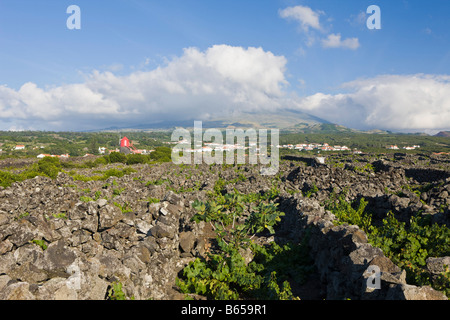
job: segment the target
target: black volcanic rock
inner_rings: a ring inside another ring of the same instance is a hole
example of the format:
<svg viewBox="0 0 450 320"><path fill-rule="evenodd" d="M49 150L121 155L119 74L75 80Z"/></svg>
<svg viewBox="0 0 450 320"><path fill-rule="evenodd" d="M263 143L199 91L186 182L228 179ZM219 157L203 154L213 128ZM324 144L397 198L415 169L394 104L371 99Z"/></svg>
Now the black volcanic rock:
<svg viewBox="0 0 450 320"><path fill-rule="evenodd" d="M140 300L185 299L174 287L179 272L193 259L206 256L215 237L208 223L196 223L191 220L195 212L191 205L195 200L206 201L220 179L227 182L221 192L234 192L268 194L275 188L279 192L276 201L285 215L277 228L274 237L277 241L298 243L310 232L313 261L318 270L315 277L321 298L384 299L442 298L442 293L406 284L403 270L394 266L382 252L368 243L366 234L356 226L335 225L335 216L324 208L325 201L329 199L332 193L347 190L347 201L353 201L365 198L374 221L381 221L391 210L401 221L407 221L421 209L435 223L450 225L450 182L448 158L406 155L392 159L378 155L347 156L341 155L329 155L322 166L302 158L287 158L282 161L277 176L261 176L259 165L226 166L211 165L179 166L169 163L154 165L133 164L135 172L120 178L112 177L105 181L95 180L85 182L73 179L69 174L61 173L55 180L39 177L14 184L8 188L0 188L0 300L17 299L47 300L52 299L97 300L106 298L113 283L121 282L127 296ZM383 268L382 290L370 292L364 286L368 277L366 270L371 263ZM91 169L80 169L78 173L87 176L95 175L94 171L115 168L122 164L113 164ZM429 259L430 269L439 270L448 259ZM268 238L256 236L257 241L269 244Z"/></svg>

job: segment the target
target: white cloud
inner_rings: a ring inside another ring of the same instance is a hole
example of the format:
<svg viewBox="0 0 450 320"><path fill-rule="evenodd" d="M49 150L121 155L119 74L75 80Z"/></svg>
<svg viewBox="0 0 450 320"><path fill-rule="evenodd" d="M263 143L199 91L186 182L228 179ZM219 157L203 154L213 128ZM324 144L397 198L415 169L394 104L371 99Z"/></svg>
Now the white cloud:
<svg viewBox="0 0 450 320"><path fill-rule="evenodd" d="M280 17L287 19L291 19L295 20L299 22L302 30L308 32L310 28L318 30L322 29L320 22L319 16L324 13L320 11L315 11L308 7L299 5L294 7L289 7L279 11Z"/></svg>
<svg viewBox="0 0 450 320"><path fill-rule="evenodd" d="M282 56L277 56L260 48L247 48L216 45L204 51L193 48L186 48L183 55L168 61L166 65L147 71L137 71L125 76L118 76L111 72L93 71L86 79L84 83L66 85L50 88L39 88L35 83L27 83L17 90L0 85L0 129L19 128L28 128L52 130L81 130L149 123L162 120L199 119L212 113L229 112L236 110L256 111L263 109L273 109L281 106L285 88L288 84L284 76L287 60Z"/></svg>
<svg viewBox="0 0 450 320"><path fill-rule="evenodd" d="M418 131L450 129L450 75L385 75L363 80L356 80L343 85L339 94L318 93L301 99L287 90L288 84L285 76L287 60L261 48L246 48L218 44L204 51L194 48L186 48L183 54L150 71L137 71L124 76L119 76L111 72L94 71L88 75L83 83L63 85L49 88L40 88L34 83L26 83L17 90L0 85L0 129L76 130L97 129L113 126L121 127L156 122L163 120L184 120L188 119L205 120L208 116L237 111L272 111L286 107L294 107L335 123L361 129L414 130Z"/></svg>
<svg viewBox="0 0 450 320"><path fill-rule="evenodd" d="M322 11L315 11L308 7L299 5L294 7L289 7L279 11L280 18L296 20L300 25L300 31L306 34L306 38L305 43L307 47L311 47L315 44L318 37L314 31L319 31L322 33L328 33L325 29L330 29L323 26L320 22L320 15L326 14ZM358 38L350 38L342 40L340 32L339 34L329 34L326 38L321 40L322 46L325 48L345 48L355 50L360 46ZM333 20L330 16L327 21L331 21ZM360 14L357 19L361 19Z"/></svg>
<svg viewBox="0 0 450 320"><path fill-rule="evenodd" d="M351 92L332 95L320 93L301 99L297 106L302 109L314 115L349 127L363 129L371 129L376 128L390 130L421 131L450 129L450 76L444 75L385 75L369 79L352 81L343 85L343 88Z"/></svg>
<svg viewBox="0 0 450 320"><path fill-rule="evenodd" d="M327 38L322 40L322 46L325 48L345 48L353 50L356 50L360 46L358 38L348 38L344 40L341 39L341 34L329 34Z"/></svg>

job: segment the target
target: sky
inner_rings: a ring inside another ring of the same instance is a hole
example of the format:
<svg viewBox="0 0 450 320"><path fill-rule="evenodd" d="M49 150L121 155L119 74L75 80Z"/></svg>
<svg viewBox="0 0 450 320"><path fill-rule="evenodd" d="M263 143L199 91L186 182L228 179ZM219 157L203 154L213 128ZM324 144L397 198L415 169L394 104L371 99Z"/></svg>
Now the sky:
<svg viewBox="0 0 450 320"><path fill-rule="evenodd" d="M143 0L0 0L0 130L88 130L145 124L165 120L206 119L241 111L264 112L281 112L285 108L300 110L334 123L361 130L380 129L395 131L433 133L450 128L450 2L446 0L257 0L167 0L163 1ZM78 6L80 13L67 9L72 5ZM376 4L380 14L367 9ZM379 28L372 28L379 22Z"/></svg>

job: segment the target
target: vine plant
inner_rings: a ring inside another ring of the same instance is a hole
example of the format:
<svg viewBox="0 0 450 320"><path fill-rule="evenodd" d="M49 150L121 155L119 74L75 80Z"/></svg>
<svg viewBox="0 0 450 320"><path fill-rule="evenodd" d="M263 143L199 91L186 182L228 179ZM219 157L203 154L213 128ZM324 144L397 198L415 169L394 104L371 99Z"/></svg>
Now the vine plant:
<svg viewBox="0 0 450 320"><path fill-rule="evenodd" d="M183 293L194 293L203 295L211 299L232 300L250 298L273 299L295 299L289 280L300 282L306 279L306 275L313 270L312 262L309 258L306 242L302 244L291 244L279 245L274 241L267 245L256 244L254 240L257 235L263 233L274 234L276 225L285 214L278 210L278 204L274 203L274 189L264 194L242 194L236 191L224 195L219 192L215 192L213 199L206 202L195 201L192 206L197 212L192 219L196 222L204 221L210 223L216 235L216 248L207 254L206 258L197 258L184 269L181 277L177 279L177 285ZM243 256L245 252L250 252L253 257L251 262L246 261Z"/></svg>

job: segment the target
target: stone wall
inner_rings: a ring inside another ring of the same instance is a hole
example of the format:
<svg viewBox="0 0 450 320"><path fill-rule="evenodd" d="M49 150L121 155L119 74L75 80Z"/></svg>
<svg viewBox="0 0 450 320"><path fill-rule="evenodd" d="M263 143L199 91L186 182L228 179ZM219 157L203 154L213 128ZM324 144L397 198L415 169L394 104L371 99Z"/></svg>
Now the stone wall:
<svg viewBox="0 0 450 320"><path fill-rule="evenodd" d="M238 172L234 168L213 168L202 166L189 173L190 179L178 174L180 168L171 164L154 167L136 166L137 172L121 178L86 182L76 181L62 172L55 180L39 177L14 184L7 189L0 188L0 300L15 299L47 300L56 299L84 300L88 299L101 300L107 298L109 290L115 282L120 282L127 297L138 299L181 299L185 298L174 288L176 276L188 262L204 253L208 235L204 225L190 222L193 212L191 202L196 199L206 201L206 191L211 191L218 178L217 169L227 182L243 173L246 179L225 187L231 192L235 189L241 192L265 192L273 186L273 181L261 176L257 167L249 166ZM406 283L405 274L377 249L368 244L366 235L356 226L334 226L335 217L320 205L334 190L349 189L349 201L362 195L372 201L373 206L383 209L379 212L382 219L385 210L394 210L397 215L407 215L411 206L421 206L429 211L437 222L448 223L448 210L450 187L450 178L421 195L428 208L414 194L384 195L384 189L398 190L408 182L403 169L390 170L391 163L379 164L376 172L362 173L350 169L321 166L312 167L287 162L281 163L279 184L280 194L280 210L286 213L275 235L275 240L300 241L309 231L311 251L317 270L317 286L323 288L325 299L444 299L443 294L426 287L415 287ZM191 188L202 182L200 190L175 194L163 185L144 182L170 179L172 188ZM371 266L377 266L381 272L381 288L376 290L367 287ZM443 266L449 264L449 257L429 258L429 270L436 274L443 271ZM80 201L87 188L92 198L96 192L101 192L101 199L88 202ZM303 194L315 186L320 190L307 199ZM132 211L122 210L113 202L128 203ZM438 211L444 204L446 210ZM121 187L121 193L113 189Z"/></svg>
<svg viewBox="0 0 450 320"><path fill-rule="evenodd" d="M342 225L337 226L333 224L335 217L331 212L327 211L315 200L296 196L283 200L280 207L286 212L286 217L279 229L280 235L297 242L308 233L312 256L321 281L326 288L326 299L333 300L337 299L368 300L372 299L383 300L448 300L444 294L426 286L422 287L417 287L406 283L406 272L398 267L389 259L383 253L380 249L374 247L368 243L366 234L356 226ZM442 270L443 265L450 257L445 258L439 258L437 269ZM431 269L434 258L430 258L428 262ZM379 272L379 282L375 280L377 276L375 272ZM380 289L375 289L378 283Z"/></svg>
<svg viewBox="0 0 450 320"><path fill-rule="evenodd" d="M101 300L107 298L109 289L114 282L122 283L125 294L136 299L172 299L179 298L178 292L173 289L176 275L193 256L187 253L194 248L194 243L188 243L189 232L183 232L181 248L180 243L179 221L186 208L181 198L172 192L168 192L161 202L148 205L138 212L123 213L119 208L102 199L86 203L77 201L68 211L68 216L60 217L35 213L19 216L0 210L0 300L48 300L57 299L84 300L88 299ZM47 179L39 177L24 183L33 184L33 188L24 188L19 184L0 192L0 197L6 202L12 199L11 195L22 190L24 197L32 197L34 193L39 192L47 185ZM68 192L67 198L70 202L70 190L62 188L61 193ZM51 200L55 194L51 192L47 195ZM12 212L16 209L10 201Z"/></svg>

